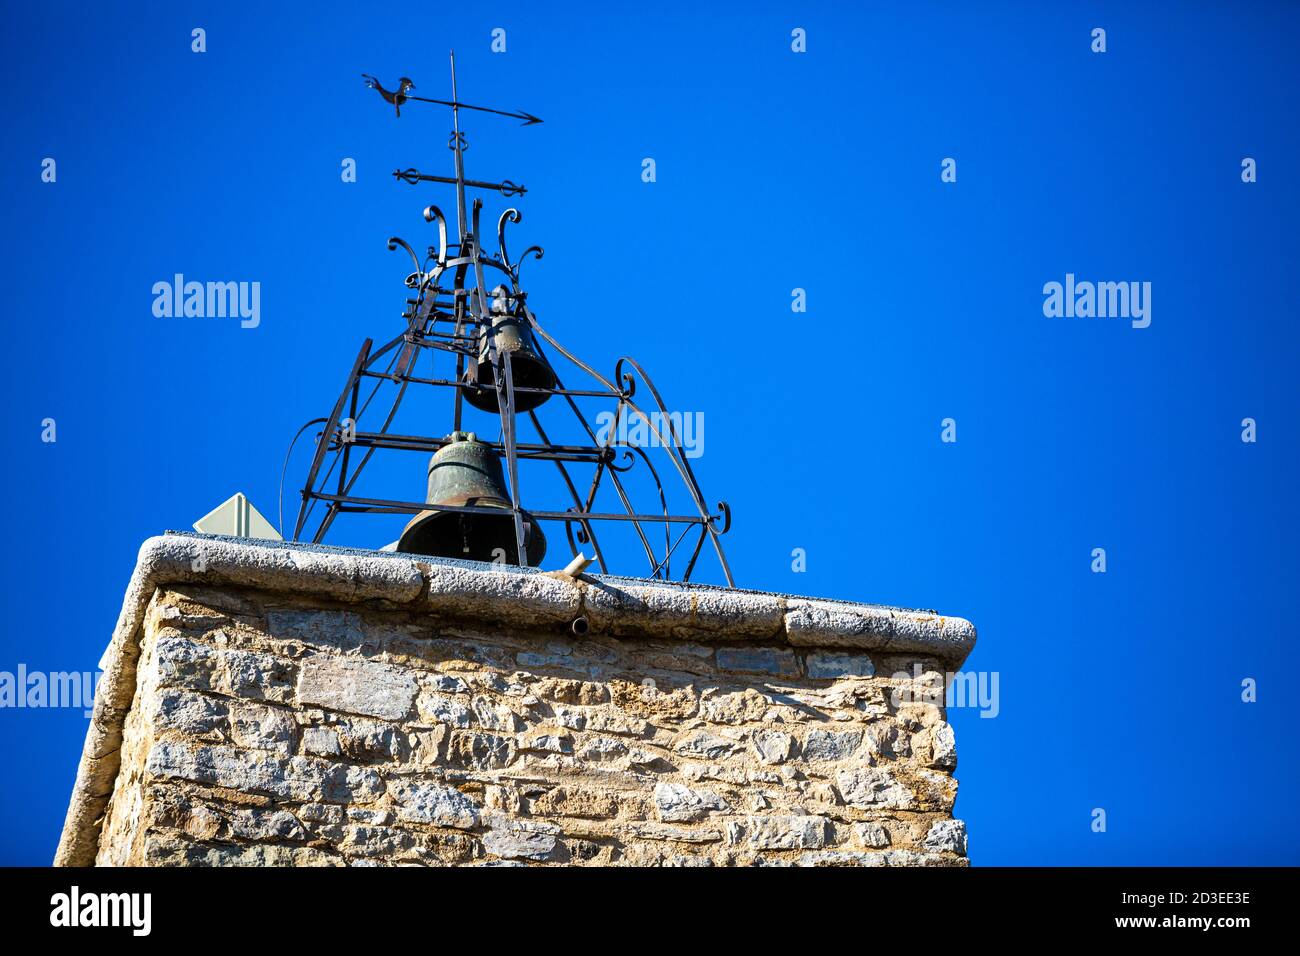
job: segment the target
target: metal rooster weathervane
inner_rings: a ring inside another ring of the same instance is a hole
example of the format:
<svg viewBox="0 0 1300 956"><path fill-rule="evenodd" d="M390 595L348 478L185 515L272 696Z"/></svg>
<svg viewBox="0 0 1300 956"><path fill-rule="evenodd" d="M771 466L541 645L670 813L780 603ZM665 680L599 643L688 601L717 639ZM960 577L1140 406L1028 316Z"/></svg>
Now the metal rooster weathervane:
<svg viewBox="0 0 1300 956"><path fill-rule="evenodd" d="M464 153L469 145L459 126L461 109L521 119L525 126L542 122L537 116L465 104L457 98L454 51L451 56L452 100L413 96L414 82L404 77L392 92L366 73L362 78L399 112L404 104L419 102L451 107L453 124L447 147L454 153L454 177L430 175L413 168L394 171L394 178L412 184L435 183L455 186L457 236L449 243L447 218L435 204L423 209L423 218L437 228L437 242L422 259L406 241L390 237L388 247L408 252L415 268L406 278L406 329L376 351L366 338L329 417L310 420L297 434L321 424L292 538L320 543L340 513L413 514L394 550L537 566L547 546L538 522L562 522L572 553L589 542L602 573L610 573L596 529L616 522L631 525L650 565L649 577L671 579L672 557L689 537L690 553L679 579L688 582L707 539L716 554L728 587L735 585L719 538L730 526L730 507L719 501L716 515L707 507L683 447L682 438L657 389L633 358L619 358L611 382L572 354L539 325L520 283L520 266L529 256L542 259L542 247L532 245L513 261L506 248L505 227L522 219L519 210L507 207L497 222L497 253L486 255L480 223L483 200L466 201L467 190L495 191L506 197L525 194L525 187L509 181L487 182L465 178ZM362 497L352 491L376 451L431 453L426 501ZM452 390L452 430L446 437L394 434L389 430L407 390L414 385ZM671 514L657 469L643 447L619 439L619 426L635 417L667 454L693 504L696 514ZM521 503L520 463L552 462L571 501L567 509L524 508ZM549 439L537 410L557 395L575 418L588 442L555 445ZM638 461L643 462L658 492L659 512L636 510L624 479ZM500 417L500 442L486 442L461 429L464 403ZM566 388L543 351L539 338L597 383L593 388ZM614 424L601 440L576 400L615 401ZM360 423L382 385L394 383L397 393L377 430L362 430ZM597 495L608 479L623 511L594 511ZM635 399L638 378L657 407L648 416ZM428 378L415 374L418 358L431 354L436 370ZM531 425L537 440L521 441L518 429L521 418ZM587 467L593 470L585 496L575 481ZM437 364L454 362L454 375L438 377ZM499 273L497 286L487 290L487 270ZM662 526L662 544L652 541L654 526Z"/></svg>

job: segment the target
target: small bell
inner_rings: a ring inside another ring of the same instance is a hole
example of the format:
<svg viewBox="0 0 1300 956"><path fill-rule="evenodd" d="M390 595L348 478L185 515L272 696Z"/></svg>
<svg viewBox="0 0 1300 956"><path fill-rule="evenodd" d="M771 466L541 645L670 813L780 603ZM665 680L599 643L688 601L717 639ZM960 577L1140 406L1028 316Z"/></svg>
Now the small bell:
<svg viewBox="0 0 1300 956"><path fill-rule="evenodd" d="M480 330L478 362L471 363L465 374L466 382L485 387L465 389L465 398L474 407L491 412L499 411L498 395L495 386L496 378L491 356L491 346L494 340L498 352L510 352L513 382L516 388L533 388L550 389L556 386L555 374L538 352L527 318L512 313L509 294L505 287L498 285L491 293L490 328ZM547 392L515 392L515 412L525 412L542 405L550 396Z"/></svg>
<svg viewBox="0 0 1300 956"><path fill-rule="evenodd" d="M512 506L504 490L504 479L500 457L472 433L456 432L449 436L449 442L432 455L428 470L427 509L414 516L406 526L397 544L397 550L408 553L491 562L503 559L508 563L537 566L546 555L546 540L536 520L523 514L525 561L520 561L517 551L514 520L508 509ZM500 515L440 511L439 505L454 507L473 506L507 509Z"/></svg>

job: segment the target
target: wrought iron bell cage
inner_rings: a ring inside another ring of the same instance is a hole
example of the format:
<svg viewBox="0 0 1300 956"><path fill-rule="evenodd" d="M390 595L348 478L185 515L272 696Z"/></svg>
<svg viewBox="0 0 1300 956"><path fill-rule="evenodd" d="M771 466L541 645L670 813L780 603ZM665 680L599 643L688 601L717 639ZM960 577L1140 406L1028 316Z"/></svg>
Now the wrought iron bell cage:
<svg viewBox="0 0 1300 956"><path fill-rule="evenodd" d="M414 84L405 77L394 94L369 76L366 81L398 109L410 101L450 106L454 125L447 145L454 155L454 177L429 175L412 168L394 171L395 179L415 185L428 182L455 186L456 238L451 240L449 221L437 204L424 207L423 218L435 228L435 241L422 256L403 238L390 237L389 250L405 250L411 261L403 331L378 348L366 338L329 415L309 421L297 434L318 428L292 539L322 543L338 515L350 513L419 514L428 512L434 502L360 496L356 484L378 451L436 452L461 437L464 403L499 416L500 441L483 442L504 464L509 499L488 503L437 503L436 510L447 514L511 516L516 538L511 557L529 563L529 522L560 522L573 554L589 544L602 573L613 573L600 542L600 527L616 522L630 524L648 563L648 577L689 581L708 542L728 586L735 586L720 538L731 527L730 507L723 501L710 510L698 484L680 432L656 387L634 358L620 357L609 379L571 353L540 325L520 281L524 262L544 257L541 246L528 246L516 260L507 249L507 228L523 218L517 207L506 208L496 221L496 250L489 255L483 242L481 197L467 201L467 190L522 196L527 189L510 181L487 182L464 177L465 136L460 127L461 109L521 118L526 126L542 122L535 116L474 106L457 101L454 52L451 57L452 99L447 101L411 96ZM402 402L412 387L450 391L450 425L443 436L397 434L390 430ZM636 421L668 459L693 508L692 514L671 511L660 472L644 446L619 440L619 424ZM521 463L552 462L567 495L563 506L543 507L540 501L523 499L531 486L521 483ZM643 465L657 492L658 510L638 510L626 481L630 468ZM567 444L551 442L540 412L550 413L566 409L584 440ZM597 399L614 402L613 425L600 437L578 402ZM431 351L455 371L451 376L417 375L417 359ZM553 360L562 359L589 379L589 387L569 387ZM609 483L622 510L596 511L597 496ZM395 396L387 408L371 408L381 385L395 384ZM521 420L534 432L526 441L519 436Z"/></svg>

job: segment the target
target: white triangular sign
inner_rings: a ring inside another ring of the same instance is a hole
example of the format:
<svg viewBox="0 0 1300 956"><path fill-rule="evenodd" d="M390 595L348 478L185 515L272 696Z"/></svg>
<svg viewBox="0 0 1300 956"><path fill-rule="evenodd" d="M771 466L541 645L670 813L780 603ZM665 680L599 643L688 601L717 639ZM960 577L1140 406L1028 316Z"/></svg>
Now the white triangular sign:
<svg viewBox="0 0 1300 956"><path fill-rule="evenodd" d="M236 494L193 524L194 529L202 533L280 541L282 537L241 492Z"/></svg>

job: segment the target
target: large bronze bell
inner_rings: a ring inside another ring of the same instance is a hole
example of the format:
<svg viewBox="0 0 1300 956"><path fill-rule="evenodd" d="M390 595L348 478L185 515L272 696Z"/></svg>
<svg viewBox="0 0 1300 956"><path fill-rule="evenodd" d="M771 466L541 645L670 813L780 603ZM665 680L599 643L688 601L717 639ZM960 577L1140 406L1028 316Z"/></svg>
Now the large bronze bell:
<svg viewBox="0 0 1300 956"><path fill-rule="evenodd" d="M430 507L414 516L405 528L397 544L399 552L491 562L503 558L508 563L519 565L513 516L507 510L498 515L441 511L438 506L475 506L510 509L510 502L504 490L504 479L500 456L472 433L454 432L447 443L433 455L429 463L427 501ZM546 553L546 539L535 519L525 513L523 518L526 564L538 566Z"/></svg>
<svg viewBox="0 0 1300 956"><path fill-rule="evenodd" d="M481 328L477 361L471 363L464 377L468 383L486 387L466 389L465 396L471 405L489 412L499 411L495 372L491 356L491 346L494 340L498 352L509 352L513 382L517 390L521 387L550 389L555 387L556 381L553 371L538 352L527 318L513 313L507 291L502 285L492 290L490 328ZM525 412L541 405L551 396L545 392L515 392L515 408L517 412Z"/></svg>

